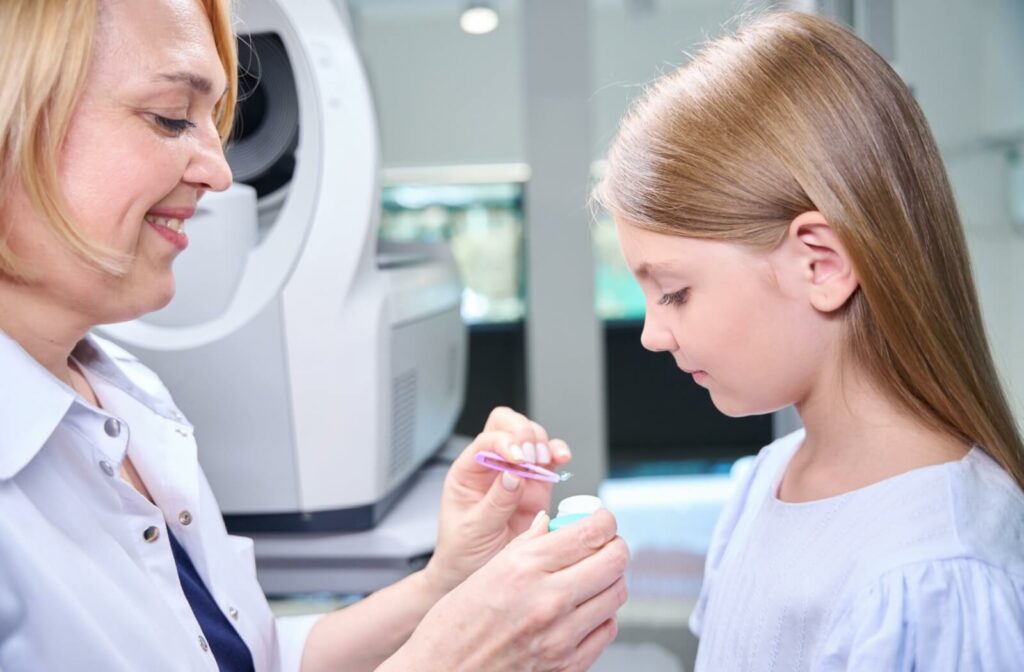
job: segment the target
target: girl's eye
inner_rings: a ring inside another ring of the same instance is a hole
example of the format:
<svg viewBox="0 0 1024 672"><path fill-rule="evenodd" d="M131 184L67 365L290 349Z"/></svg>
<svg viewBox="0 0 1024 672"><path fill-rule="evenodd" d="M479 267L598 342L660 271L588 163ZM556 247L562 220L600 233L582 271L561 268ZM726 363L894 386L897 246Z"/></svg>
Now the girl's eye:
<svg viewBox="0 0 1024 672"><path fill-rule="evenodd" d="M670 294L663 295L658 303L663 306L667 305L671 306L678 305L685 303L688 297L689 288L686 288Z"/></svg>
<svg viewBox="0 0 1024 672"><path fill-rule="evenodd" d="M190 129L195 128L195 124L187 119L175 119L164 117L160 115L154 115L156 122L162 127L174 135L179 135Z"/></svg>

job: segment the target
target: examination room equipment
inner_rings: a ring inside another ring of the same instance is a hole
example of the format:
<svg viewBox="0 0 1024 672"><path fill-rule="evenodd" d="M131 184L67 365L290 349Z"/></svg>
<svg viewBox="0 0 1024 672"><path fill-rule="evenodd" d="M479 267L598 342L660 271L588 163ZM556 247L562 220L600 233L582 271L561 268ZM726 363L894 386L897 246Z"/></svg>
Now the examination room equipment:
<svg viewBox="0 0 1024 672"><path fill-rule="evenodd" d="M201 463L222 508L230 531L256 535L257 557L268 547L258 533L268 533L301 557L301 532L333 533L373 528L415 482L422 466L449 438L463 403L467 336L460 315L461 286L450 251L443 245L396 246L378 243L380 161L377 120L366 75L353 41L344 0L247 0L239 3L240 106L235 139L226 151L236 182L226 193L207 193L190 228L193 248L176 263L177 296L165 309L136 321L106 326L101 332L138 356L166 382L182 412L195 425ZM372 547L361 535L350 535L352 549Z"/></svg>

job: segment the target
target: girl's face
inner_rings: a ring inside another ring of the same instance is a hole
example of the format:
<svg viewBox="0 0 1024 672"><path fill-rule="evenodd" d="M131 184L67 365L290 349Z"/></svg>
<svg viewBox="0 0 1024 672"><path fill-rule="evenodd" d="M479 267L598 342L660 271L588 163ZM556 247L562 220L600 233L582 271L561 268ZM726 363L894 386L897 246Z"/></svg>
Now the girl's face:
<svg viewBox="0 0 1024 672"><path fill-rule="evenodd" d="M646 298L646 317L641 341L646 350L670 352L677 366L709 391L714 404L724 414L735 417L766 413L806 399L835 341L835 324L812 306L807 295L808 277L800 271L800 262L785 247L766 254L732 243L664 235L651 232L625 221L615 221L622 251Z"/></svg>
<svg viewBox="0 0 1024 672"><path fill-rule="evenodd" d="M130 319L163 306L174 296L173 261L187 246L187 222L206 190L224 190L232 183L212 114L215 105L224 93L227 79L214 44L209 19L197 0L101 0L94 50L90 70L59 155L58 178L73 219L89 239L131 257L127 274L116 277L96 270L62 246L17 184L1 206L0 221L11 222L8 243L26 264L31 278L27 287L48 302L77 313L87 325Z"/></svg>

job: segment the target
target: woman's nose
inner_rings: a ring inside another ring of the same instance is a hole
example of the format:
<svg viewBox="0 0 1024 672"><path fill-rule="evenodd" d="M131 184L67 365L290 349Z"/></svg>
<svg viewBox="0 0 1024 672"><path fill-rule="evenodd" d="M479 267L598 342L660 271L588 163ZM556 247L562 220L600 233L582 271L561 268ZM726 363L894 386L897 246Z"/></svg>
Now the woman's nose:
<svg viewBox="0 0 1024 672"><path fill-rule="evenodd" d="M653 319L648 309L641 337L642 346L649 351L656 352L674 351L677 346L674 338L670 330Z"/></svg>
<svg viewBox="0 0 1024 672"><path fill-rule="evenodd" d="M224 191L231 185L233 178L231 169L226 159L223 146L217 133L211 126L199 141L197 149L183 177L185 182L203 191Z"/></svg>

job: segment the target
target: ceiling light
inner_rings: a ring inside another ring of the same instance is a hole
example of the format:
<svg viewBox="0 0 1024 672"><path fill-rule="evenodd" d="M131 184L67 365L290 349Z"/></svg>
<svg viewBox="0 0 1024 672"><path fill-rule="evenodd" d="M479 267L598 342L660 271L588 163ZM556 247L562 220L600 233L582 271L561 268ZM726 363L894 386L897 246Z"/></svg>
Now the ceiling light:
<svg viewBox="0 0 1024 672"><path fill-rule="evenodd" d="M491 7L481 2L472 2L462 13L460 19L460 25L463 31L470 34L478 35L490 33L498 27L499 19L497 12Z"/></svg>

